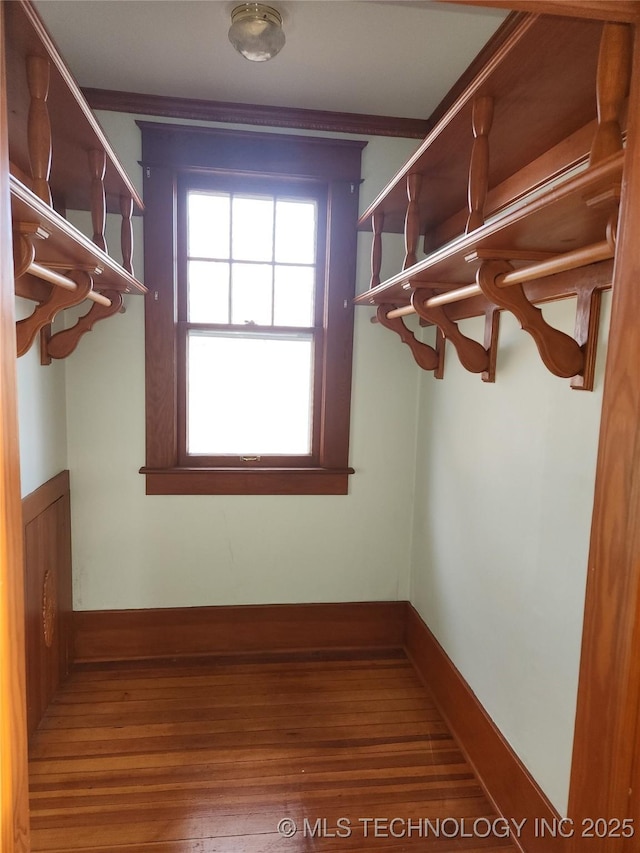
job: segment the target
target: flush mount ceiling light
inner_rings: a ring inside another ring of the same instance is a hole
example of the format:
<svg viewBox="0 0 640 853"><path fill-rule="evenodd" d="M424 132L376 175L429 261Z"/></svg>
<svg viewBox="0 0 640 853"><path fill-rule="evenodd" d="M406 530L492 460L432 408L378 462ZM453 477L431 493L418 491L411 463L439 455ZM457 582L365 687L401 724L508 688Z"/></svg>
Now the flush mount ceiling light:
<svg viewBox="0 0 640 853"><path fill-rule="evenodd" d="M232 23L229 32L229 39L236 50L249 60L259 62L268 60L277 55L284 45L285 37L282 27L282 18L280 14L275 8L259 3L245 3L234 8L231 14Z"/></svg>

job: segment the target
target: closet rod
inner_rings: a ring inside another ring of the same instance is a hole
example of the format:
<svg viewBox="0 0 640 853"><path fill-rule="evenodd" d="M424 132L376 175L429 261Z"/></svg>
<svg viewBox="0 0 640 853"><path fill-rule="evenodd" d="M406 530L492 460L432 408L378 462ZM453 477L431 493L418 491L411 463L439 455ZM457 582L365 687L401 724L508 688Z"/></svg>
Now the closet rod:
<svg viewBox="0 0 640 853"><path fill-rule="evenodd" d="M55 271L35 262L31 262L26 272L44 280L52 284L63 288L74 292L77 288L77 284L71 279ZM88 294L87 298L92 301L107 307L111 307L111 301L102 294L92 291Z"/></svg>
<svg viewBox="0 0 640 853"><path fill-rule="evenodd" d="M607 239L605 241L582 247L501 275L496 280L497 286L504 287L546 277L614 257L615 248ZM425 307L435 307L453 303L483 294L478 284L472 284L442 293L425 300ZM390 319L407 316L416 313L413 305L409 305L389 311L386 316ZM428 287L426 283L420 286Z"/></svg>

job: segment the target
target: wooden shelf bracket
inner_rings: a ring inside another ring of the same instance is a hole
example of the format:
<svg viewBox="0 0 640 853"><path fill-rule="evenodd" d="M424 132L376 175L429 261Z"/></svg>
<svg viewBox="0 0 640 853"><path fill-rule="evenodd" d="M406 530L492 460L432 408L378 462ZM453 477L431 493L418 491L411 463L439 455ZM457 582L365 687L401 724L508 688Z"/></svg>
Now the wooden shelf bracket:
<svg viewBox="0 0 640 853"><path fill-rule="evenodd" d="M511 265L505 261L485 261L480 267L477 274L477 283L485 297L500 308L510 311L518 320L525 331L529 333L536 343L541 359L550 372L562 378L570 378L582 373L585 362L584 353L579 343L572 337L549 325L544 318L541 310L528 301L521 284L512 284L508 287L500 287L497 280L512 270Z"/></svg>
<svg viewBox="0 0 640 853"><path fill-rule="evenodd" d="M93 279L89 274L83 271L74 271L69 274L69 278L76 284L76 289L68 290L61 287L53 287L51 293L48 298L37 306L30 316L16 323L17 347L17 356L21 356L27 352L41 329L50 324L60 311L78 304L87 298L93 287Z"/></svg>
<svg viewBox="0 0 640 853"><path fill-rule="evenodd" d="M86 333L91 331L97 322L112 316L122 309L123 298L122 293L115 291L110 291L103 294L111 301L109 306L96 302L92 303L90 310L84 315L71 327L58 332L42 343L42 363L50 363L51 359L63 359L70 355L77 347L81 339Z"/></svg>
<svg viewBox="0 0 640 853"><path fill-rule="evenodd" d="M488 370L490 361L490 355L480 343L462 334L456 323L449 318L444 307L440 306L429 307L427 303L431 295L429 289L417 288L411 293L411 304L421 318L437 326L446 340L450 340L455 348L461 363L467 370L473 373L482 373ZM386 322L397 322L392 320Z"/></svg>
<svg viewBox="0 0 640 853"><path fill-rule="evenodd" d="M396 332L404 343L409 347L416 362L422 369L430 371L439 369L443 349L440 354L432 347L419 341L411 330L407 328L402 318L389 319L386 314L393 309L394 305L378 305L376 317L378 322L386 328Z"/></svg>

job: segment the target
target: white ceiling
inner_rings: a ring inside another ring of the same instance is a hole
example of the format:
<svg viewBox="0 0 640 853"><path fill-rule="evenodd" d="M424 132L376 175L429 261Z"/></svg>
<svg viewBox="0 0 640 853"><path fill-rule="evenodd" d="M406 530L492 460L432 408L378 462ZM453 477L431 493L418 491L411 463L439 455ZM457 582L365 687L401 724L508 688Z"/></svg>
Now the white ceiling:
<svg viewBox="0 0 640 853"><path fill-rule="evenodd" d="M505 17L505 12L406 0L270 0L282 12L287 41L280 55L266 63L250 63L234 51L227 38L231 10L239 3L222 0L37 0L37 8L81 86L180 97L426 119Z"/></svg>

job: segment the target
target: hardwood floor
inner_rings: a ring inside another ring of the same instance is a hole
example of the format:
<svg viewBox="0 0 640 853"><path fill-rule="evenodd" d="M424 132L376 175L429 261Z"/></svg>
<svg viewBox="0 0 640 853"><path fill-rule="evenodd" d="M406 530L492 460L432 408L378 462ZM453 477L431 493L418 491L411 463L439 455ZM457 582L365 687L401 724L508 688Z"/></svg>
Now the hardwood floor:
<svg viewBox="0 0 640 853"><path fill-rule="evenodd" d="M33 851L91 853L299 853L303 851L405 851L511 853L516 849L497 820L476 779L409 662L400 653L381 657L280 658L86 666L75 670L53 701L32 743L30 767ZM290 839L278 834L277 825L287 817L298 829Z"/></svg>

